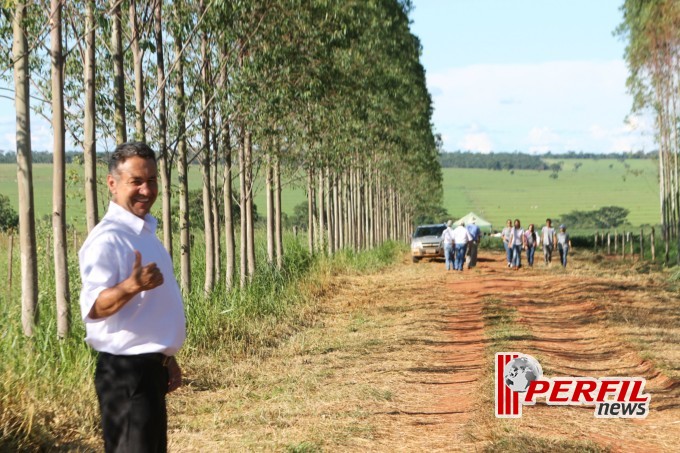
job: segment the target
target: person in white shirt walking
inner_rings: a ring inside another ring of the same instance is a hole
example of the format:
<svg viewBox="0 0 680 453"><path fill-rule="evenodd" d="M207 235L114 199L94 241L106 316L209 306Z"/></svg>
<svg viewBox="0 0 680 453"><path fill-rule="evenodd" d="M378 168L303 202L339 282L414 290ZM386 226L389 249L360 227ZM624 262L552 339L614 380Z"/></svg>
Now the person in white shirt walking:
<svg viewBox="0 0 680 453"><path fill-rule="evenodd" d="M452 220L448 220L446 228L442 233L444 244L444 249L446 268L447 271L453 269L454 260L453 259L453 229L451 228Z"/></svg>
<svg viewBox="0 0 680 453"><path fill-rule="evenodd" d="M522 249L526 247L526 241L525 232L520 223L519 219L515 219L513 228L510 232L508 245L512 253L511 268L517 270L521 267L521 259Z"/></svg>
<svg viewBox="0 0 680 453"><path fill-rule="evenodd" d="M549 217L546 221L546 225L542 227L541 234L543 247L544 257L544 261L546 265L551 265L552 254L556 241L555 230L552 226L551 220Z"/></svg>
<svg viewBox="0 0 680 453"><path fill-rule="evenodd" d="M468 231L465 227L465 223L461 222L462 223L453 230L453 238L455 254L454 269L462 272L465 262L465 255L468 242L472 240L472 237Z"/></svg>
<svg viewBox="0 0 680 453"><path fill-rule="evenodd" d="M95 386L98 396L106 452L167 452L167 427L166 394L181 386L181 371L174 357L186 338L186 322L180 289L174 276L171 258L155 234L157 220L148 214L158 195L157 166L154 152L145 143L129 142L118 146L110 159L107 185L113 197L106 214L99 224L91 231L79 252L82 287L80 298L81 315L86 327L86 342L99 353L95 373Z"/></svg>

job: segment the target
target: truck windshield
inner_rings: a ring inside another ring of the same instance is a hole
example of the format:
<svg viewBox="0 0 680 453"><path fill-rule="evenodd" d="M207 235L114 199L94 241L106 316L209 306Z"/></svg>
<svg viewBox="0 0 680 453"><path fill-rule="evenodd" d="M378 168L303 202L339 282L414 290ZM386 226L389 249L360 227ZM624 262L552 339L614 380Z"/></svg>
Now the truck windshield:
<svg viewBox="0 0 680 453"><path fill-rule="evenodd" d="M445 228L444 226L435 226L431 227L418 227L415 232L414 237L419 238L417 237L432 236L437 236L437 237L441 235Z"/></svg>

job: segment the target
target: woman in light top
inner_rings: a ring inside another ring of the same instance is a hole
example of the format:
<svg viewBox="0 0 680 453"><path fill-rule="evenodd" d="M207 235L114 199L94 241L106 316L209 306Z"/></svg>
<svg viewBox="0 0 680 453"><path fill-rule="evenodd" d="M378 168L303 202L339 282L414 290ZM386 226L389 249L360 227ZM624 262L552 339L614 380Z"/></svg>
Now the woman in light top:
<svg viewBox="0 0 680 453"><path fill-rule="evenodd" d="M525 232L520 223L519 219L515 219L514 223L514 227L511 229L509 245L512 251L512 258L510 267L515 270L519 269L521 266L521 256L522 250L526 245L526 241Z"/></svg>
<svg viewBox="0 0 680 453"><path fill-rule="evenodd" d="M506 252L507 266L511 268L512 255L512 251L510 247L510 236L512 229L512 220L508 219L506 222L506 227L502 230L501 237Z"/></svg>
<svg viewBox="0 0 680 453"><path fill-rule="evenodd" d="M535 230L534 224L530 224L528 228L525 233L525 239L527 258L528 265L533 268L534 259L534 255L540 239Z"/></svg>

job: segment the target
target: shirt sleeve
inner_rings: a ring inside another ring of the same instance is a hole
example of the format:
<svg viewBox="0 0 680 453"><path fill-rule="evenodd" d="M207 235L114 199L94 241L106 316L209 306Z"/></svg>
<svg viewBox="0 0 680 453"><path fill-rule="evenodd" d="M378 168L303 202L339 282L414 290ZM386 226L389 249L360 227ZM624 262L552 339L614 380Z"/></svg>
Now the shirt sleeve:
<svg viewBox="0 0 680 453"><path fill-rule="evenodd" d="M90 244L81 250L79 255L82 286L80 296L81 315L84 322L96 322L88 316L91 309L99 295L103 290L110 288L118 284L121 280L119 271L117 254L113 245L105 242Z"/></svg>

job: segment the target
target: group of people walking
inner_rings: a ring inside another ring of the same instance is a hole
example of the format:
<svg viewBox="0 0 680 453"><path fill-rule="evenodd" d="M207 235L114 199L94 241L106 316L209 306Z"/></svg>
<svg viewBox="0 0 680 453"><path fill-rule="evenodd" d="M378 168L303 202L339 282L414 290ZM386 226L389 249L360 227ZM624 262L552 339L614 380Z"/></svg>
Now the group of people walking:
<svg viewBox="0 0 680 453"><path fill-rule="evenodd" d="M467 256L467 262L468 270L476 266L478 248L481 235L481 231L474 221L470 223L466 226L462 221L456 228L452 228L453 220L448 220L447 226L442 235L443 236L446 267L447 271L452 270L463 271Z"/></svg>
<svg viewBox="0 0 680 453"><path fill-rule="evenodd" d="M561 265L567 267L567 258L571 243L569 235L566 231L566 226L562 224L557 232L552 226L552 222L549 217L542 228L540 234L536 232L534 224L530 224L527 230L524 230L519 219L515 219L513 224L511 219L507 219L506 226L501 233L501 237L506 253L508 267L517 270L522 266L521 262L522 250L526 251L528 265L532 267L534 263L534 256L536 248L542 245L544 256L544 261L546 265L550 265L552 261L552 255L555 248L559 251Z"/></svg>

